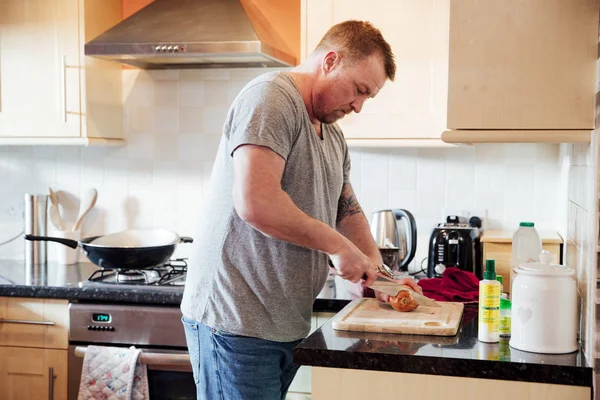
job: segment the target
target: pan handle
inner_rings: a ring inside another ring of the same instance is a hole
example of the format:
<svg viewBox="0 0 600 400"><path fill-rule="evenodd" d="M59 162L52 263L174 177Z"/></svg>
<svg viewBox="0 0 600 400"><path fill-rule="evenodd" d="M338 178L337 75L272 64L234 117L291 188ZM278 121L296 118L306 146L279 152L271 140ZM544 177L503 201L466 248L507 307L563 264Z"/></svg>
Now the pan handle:
<svg viewBox="0 0 600 400"><path fill-rule="evenodd" d="M79 244L76 240L61 238L50 237L44 236L39 236L28 234L26 234L25 237L26 240L35 241L47 241L60 243L76 250Z"/></svg>
<svg viewBox="0 0 600 400"><path fill-rule="evenodd" d="M189 237L180 237L180 243L191 243L193 242L193 238Z"/></svg>

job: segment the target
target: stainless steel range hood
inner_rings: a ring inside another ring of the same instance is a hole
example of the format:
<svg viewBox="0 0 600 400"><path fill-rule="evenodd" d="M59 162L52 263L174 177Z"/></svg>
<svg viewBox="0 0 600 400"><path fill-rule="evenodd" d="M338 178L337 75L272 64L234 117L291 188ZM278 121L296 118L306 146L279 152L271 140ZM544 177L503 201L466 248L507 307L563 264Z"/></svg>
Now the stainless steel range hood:
<svg viewBox="0 0 600 400"><path fill-rule="evenodd" d="M187 68L245 68L268 67L288 67L296 64L296 58L291 50L285 46L275 32L265 31L266 21L260 19L260 11L256 13L256 18L249 17L239 0L157 0L84 45L85 54L146 69ZM261 38L256 32L261 33Z"/></svg>

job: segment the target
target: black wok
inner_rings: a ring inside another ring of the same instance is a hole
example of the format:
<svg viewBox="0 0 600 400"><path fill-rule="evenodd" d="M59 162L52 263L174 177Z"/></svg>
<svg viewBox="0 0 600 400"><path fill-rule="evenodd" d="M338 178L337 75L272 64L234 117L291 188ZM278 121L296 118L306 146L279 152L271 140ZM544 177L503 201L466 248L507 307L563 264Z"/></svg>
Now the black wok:
<svg viewBox="0 0 600 400"><path fill-rule="evenodd" d="M180 237L173 232L161 229L154 230L129 230L104 236L87 237L78 241L70 239L25 234L25 240L38 241L46 241L57 242L75 249L79 248L88 258L91 262L103 268L110 269L142 269L154 267L166 263L174 253L176 245L180 243L190 243L194 240L189 237Z"/></svg>

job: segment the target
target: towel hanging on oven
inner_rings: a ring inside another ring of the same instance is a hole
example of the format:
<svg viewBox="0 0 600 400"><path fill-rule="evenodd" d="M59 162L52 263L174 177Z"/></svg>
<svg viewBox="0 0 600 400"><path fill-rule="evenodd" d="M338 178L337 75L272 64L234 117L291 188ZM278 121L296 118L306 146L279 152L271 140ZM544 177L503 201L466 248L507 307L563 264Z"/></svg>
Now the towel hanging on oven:
<svg viewBox="0 0 600 400"><path fill-rule="evenodd" d="M97 346L89 345L85 353L79 390L78 400L97 399L99 394L105 398L124 400L149 400L149 390L146 366L139 362L141 350L134 347L126 348Z"/></svg>

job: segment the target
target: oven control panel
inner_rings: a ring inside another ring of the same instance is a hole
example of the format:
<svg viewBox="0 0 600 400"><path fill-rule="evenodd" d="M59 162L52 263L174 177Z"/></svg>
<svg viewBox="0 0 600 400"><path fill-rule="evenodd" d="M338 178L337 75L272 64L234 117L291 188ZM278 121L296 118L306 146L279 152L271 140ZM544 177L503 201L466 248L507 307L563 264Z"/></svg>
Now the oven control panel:
<svg viewBox="0 0 600 400"><path fill-rule="evenodd" d="M165 346L186 348L185 334L181 320L182 316L179 306L173 305L111 304L76 302L70 302L69 307L69 342L91 344L97 343L108 344L129 344L134 343L138 346Z"/></svg>
<svg viewBox="0 0 600 400"><path fill-rule="evenodd" d="M87 328L87 330L94 331L109 331L114 332L115 330L116 329L112 326L104 326L88 325Z"/></svg>

